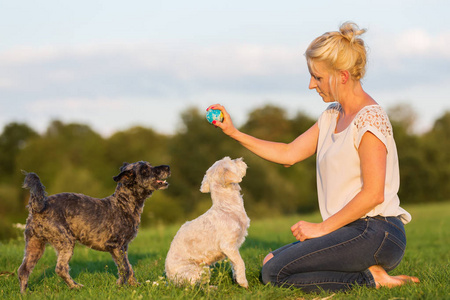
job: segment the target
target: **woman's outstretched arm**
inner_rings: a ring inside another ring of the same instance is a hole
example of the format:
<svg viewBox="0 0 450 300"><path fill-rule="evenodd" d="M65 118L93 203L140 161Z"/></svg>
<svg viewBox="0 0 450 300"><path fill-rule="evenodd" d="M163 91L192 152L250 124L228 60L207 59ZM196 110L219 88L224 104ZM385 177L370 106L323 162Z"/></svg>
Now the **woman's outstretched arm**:
<svg viewBox="0 0 450 300"><path fill-rule="evenodd" d="M214 121L213 124L218 127L221 128L224 133L237 141L246 148L255 154L266 160L283 165L287 167L291 166L311 156L316 152L319 133L319 129L317 123L290 143L282 143L263 140L244 133L235 128L230 116L226 110L225 107L219 104L208 106L208 109L216 109L221 110L224 116L224 120L222 122Z"/></svg>

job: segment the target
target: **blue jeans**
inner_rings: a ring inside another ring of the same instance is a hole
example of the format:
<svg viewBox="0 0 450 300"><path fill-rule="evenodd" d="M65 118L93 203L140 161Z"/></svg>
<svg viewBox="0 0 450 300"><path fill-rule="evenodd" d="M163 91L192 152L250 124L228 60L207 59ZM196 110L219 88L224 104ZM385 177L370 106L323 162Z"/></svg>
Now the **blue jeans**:
<svg viewBox="0 0 450 300"><path fill-rule="evenodd" d="M341 291L351 289L352 285L359 285L371 287L375 287L375 281L368 267L378 265L387 271L393 270L400 262L403 257L406 244L406 237L402 221L396 217L385 217L377 216L364 218L353 222L327 235L321 237L287 245L272 252L274 256L262 267L262 280L264 284L270 283L276 286L301 288L304 292L324 291Z"/></svg>

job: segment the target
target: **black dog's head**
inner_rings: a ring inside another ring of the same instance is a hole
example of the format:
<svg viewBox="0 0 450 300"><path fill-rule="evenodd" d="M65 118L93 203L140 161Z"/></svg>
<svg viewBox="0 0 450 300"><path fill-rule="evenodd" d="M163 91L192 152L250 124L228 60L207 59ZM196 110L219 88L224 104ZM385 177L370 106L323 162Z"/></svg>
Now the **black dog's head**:
<svg viewBox="0 0 450 300"><path fill-rule="evenodd" d="M144 161L140 161L135 163L130 164L125 162L121 168L120 167L120 172L117 176L113 177L114 181L115 181L129 187L138 186L150 192L161 189L165 189L170 185L165 181L170 175L170 167L166 165L162 165L153 167L150 163Z"/></svg>

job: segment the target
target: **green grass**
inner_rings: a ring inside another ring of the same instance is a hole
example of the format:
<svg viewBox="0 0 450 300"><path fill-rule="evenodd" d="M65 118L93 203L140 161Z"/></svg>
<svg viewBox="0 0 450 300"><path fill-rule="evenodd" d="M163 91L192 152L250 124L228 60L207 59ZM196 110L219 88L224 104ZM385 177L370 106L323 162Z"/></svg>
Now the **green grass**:
<svg viewBox="0 0 450 300"><path fill-rule="evenodd" d="M7 299L319 299L331 296L331 299L450 299L450 281L449 266L450 244L450 202L406 206L413 216L413 221L406 226L408 243L404 259L398 268L391 273L415 275L421 279L421 284L404 286L392 289L373 289L358 287L347 293L309 295L295 289L285 289L262 285L259 279L262 258L271 250L293 241L289 228L301 217L295 216L252 221L247 239L240 251L246 264L246 272L250 287L247 291L231 281L231 270L228 262L222 262L213 267L211 282L217 289L196 287L192 288L178 288L166 282L164 277L164 260L171 241L179 226L161 226L141 230L136 239L130 244L129 256L137 277L141 284L139 287L116 287L117 270L109 254L91 250L83 246L77 246L70 264L72 277L85 287L79 290L70 290L54 271L56 260L55 251L49 246L30 277L28 294L20 295L16 272L21 262L23 255L24 243L22 239L9 241L0 245L0 299ZM302 216L305 220L316 221L320 219L317 214Z"/></svg>

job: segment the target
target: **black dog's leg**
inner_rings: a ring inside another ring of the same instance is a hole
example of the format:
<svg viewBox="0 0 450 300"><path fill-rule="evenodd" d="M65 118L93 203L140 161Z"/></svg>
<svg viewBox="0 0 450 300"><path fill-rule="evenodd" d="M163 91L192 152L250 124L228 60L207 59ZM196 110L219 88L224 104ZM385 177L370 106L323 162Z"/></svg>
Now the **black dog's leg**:
<svg viewBox="0 0 450 300"><path fill-rule="evenodd" d="M24 293L28 285L28 278L39 259L41 258L45 250L45 243L38 239L34 237L26 237L26 242L25 253L23 261L21 265L18 270L18 276L20 285L20 289L21 293Z"/></svg>
<svg viewBox="0 0 450 300"><path fill-rule="evenodd" d="M125 248L121 248L123 249L115 249L110 252L114 261L115 262L118 269L119 280L118 278L117 283L119 285L121 285L127 283L133 286L139 285L131 265L129 262L127 254L127 249Z"/></svg>
<svg viewBox="0 0 450 300"><path fill-rule="evenodd" d="M127 253L127 247L126 250L124 258L124 263L128 265L128 268L130 272L130 275L128 279L128 284L135 286L140 285L140 283L138 282L131 264L130 264Z"/></svg>
<svg viewBox="0 0 450 300"><path fill-rule="evenodd" d="M59 249L55 247L57 251L58 255L57 262L55 270L58 275L62 278L71 289L74 288L79 288L84 286L80 284L79 284L72 279L69 273L69 262L73 254L74 244L65 244L63 247L59 248Z"/></svg>

